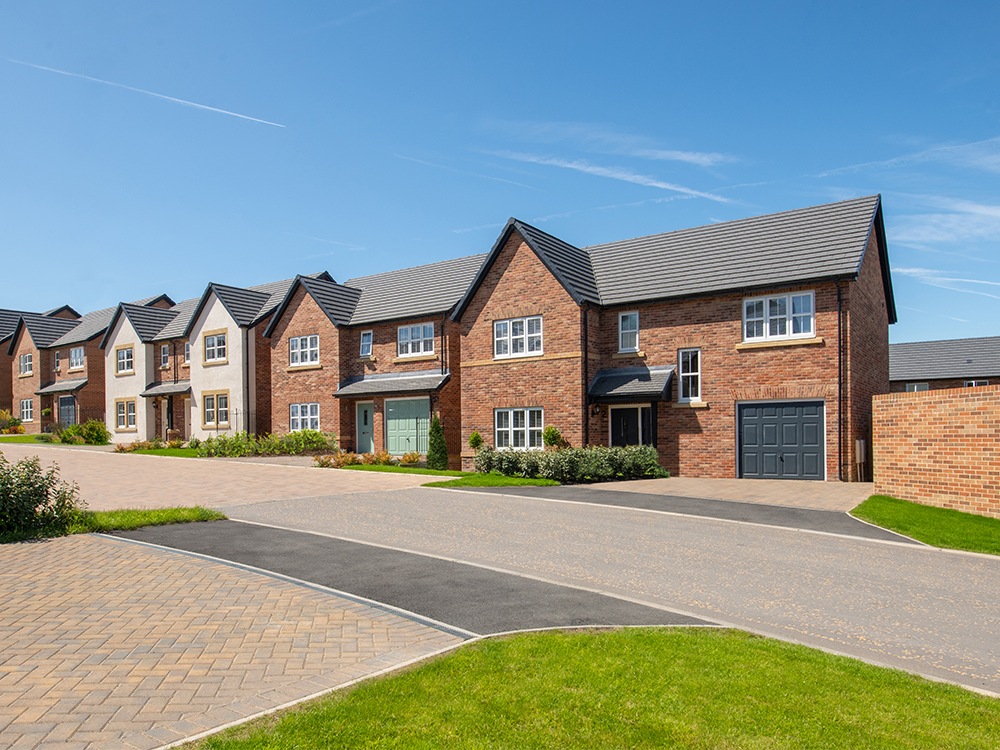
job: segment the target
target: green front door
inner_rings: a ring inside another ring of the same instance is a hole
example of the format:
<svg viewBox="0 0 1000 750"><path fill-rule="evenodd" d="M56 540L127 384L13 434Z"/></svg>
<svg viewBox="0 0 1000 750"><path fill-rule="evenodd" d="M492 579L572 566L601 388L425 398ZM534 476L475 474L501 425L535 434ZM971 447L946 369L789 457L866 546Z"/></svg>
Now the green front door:
<svg viewBox="0 0 1000 750"><path fill-rule="evenodd" d="M357 452L361 453L374 452L374 434L373 430L374 420L374 408L372 403L359 403L356 408L357 420Z"/></svg>
<svg viewBox="0 0 1000 750"><path fill-rule="evenodd" d="M425 455L428 449L429 413L429 399L406 399L385 401L387 449L392 455L401 455L408 452L417 451Z"/></svg>

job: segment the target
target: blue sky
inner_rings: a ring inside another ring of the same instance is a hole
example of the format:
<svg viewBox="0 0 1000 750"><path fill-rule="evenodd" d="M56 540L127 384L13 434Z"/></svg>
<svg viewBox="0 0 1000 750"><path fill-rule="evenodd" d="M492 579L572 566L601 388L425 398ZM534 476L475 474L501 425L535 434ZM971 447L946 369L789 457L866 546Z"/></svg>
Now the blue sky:
<svg viewBox="0 0 1000 750"><path fill-rule="evenodd" d="M899 323L889 329L892 342L1000 334L1000 3L768 3L491 3L399 1L300 3L0 2L0 172L0 246L4 255L0 307L39 310L69 303L82 312L166 291L176 300L199 295L209 281L245 286L325 269L337 279L485 252L511 215L580 246L882 193Z"/></svg>

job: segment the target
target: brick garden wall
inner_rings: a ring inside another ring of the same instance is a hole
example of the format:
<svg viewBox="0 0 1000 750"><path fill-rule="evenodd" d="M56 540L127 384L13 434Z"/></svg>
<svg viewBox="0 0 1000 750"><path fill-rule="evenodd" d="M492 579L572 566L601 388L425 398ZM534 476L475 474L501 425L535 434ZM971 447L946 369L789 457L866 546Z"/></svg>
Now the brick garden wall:
<svg viewBox="0 0 1000 750"><path fill-rule="evenodd" d="M1000 518L1000 385L982 387L880 395L873 398L874 444L874 479L876 492L915 502Z"/></svg>

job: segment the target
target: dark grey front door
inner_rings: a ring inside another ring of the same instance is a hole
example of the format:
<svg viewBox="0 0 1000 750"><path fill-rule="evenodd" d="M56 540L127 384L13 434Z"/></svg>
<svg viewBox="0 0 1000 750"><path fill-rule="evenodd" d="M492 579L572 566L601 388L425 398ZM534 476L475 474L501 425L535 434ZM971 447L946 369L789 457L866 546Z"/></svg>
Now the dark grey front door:
<svg viewBox="0 0 1000 750"><path fill-rule="evenodd" d="M739 442L738 449L740 476L746 478L800 479L821 480L825 478L824 423L824 405L822 401L809 402L785 402L746 404L739 405L737 413Z"/></svg>
<svg viewBox="0 0 1000 750"><path fill-rule="evenodd" d="M66 426L76 424L76 411L75 398L72 396L60 396L59 401L59 422Z"/></svg>
<svg viewBox="0 0 1000 750"><path fill-rule="evenodd" d="M631 406L627 407L610 407L611 435L611 446L653 445L653 409L649 406Z"/></svg>

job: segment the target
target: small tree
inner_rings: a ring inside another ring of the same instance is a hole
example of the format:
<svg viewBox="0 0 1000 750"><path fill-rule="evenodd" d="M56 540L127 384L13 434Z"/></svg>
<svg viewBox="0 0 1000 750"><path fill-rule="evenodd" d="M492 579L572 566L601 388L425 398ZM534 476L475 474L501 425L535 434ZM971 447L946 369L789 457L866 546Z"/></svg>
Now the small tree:
<svg viewBox="0 0 1000 750"><path fill-rule="evenodd" d="M565 441L564 441L560 431L553 425L549 425L543 430L542 435L543 442L546 447L552 449L557 449L565 446Z"/></svg>
<svg viewBox="0 0 1000 750"><path fill-rule="evenodd" d="M478 453L484 442L483 438L478 430L473 431L468 440L469 445L472 450Z"/></svg>
<svg viewBox="0 0 1000 750"><path fill-rule="evenodd" d="M439 417L435 414L432 419L429 430L429 440L426 465L428 469L446 470L448 465L448 452L442 426Z"/></svg>

